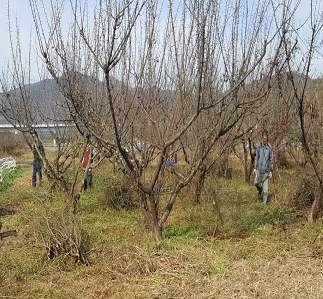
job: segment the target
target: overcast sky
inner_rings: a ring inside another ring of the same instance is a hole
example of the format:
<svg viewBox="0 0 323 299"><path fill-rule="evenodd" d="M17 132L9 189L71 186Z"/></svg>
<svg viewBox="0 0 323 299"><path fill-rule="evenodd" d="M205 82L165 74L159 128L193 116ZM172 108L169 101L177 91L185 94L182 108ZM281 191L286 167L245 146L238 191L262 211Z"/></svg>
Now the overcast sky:
<svg viewBox="0 0 323 299"><path fill-rule="evenodd" d="M29 46L30 40L30 34L33 30L33 23L29 6L29 0L10 0L10 8L11 22L14 30L15 28L15 19L17 18L19 23L20 29L21 45L24 51L28 53ZM0 67L11 57L10 52L10 47L8 23L7 14L8 13L7 2L9 0L0 0L1 5L0 14ZM305 21L304 17L309 15L310 9L309 0L302 0L296 14L295 19L296 24L301 24L301 22ZM323 52L321 48L320 54L317 54L313 64L313 71L312 73L317 75L323 73L323 59L322 54ZM300 39L306 40L309 33L306 29L309 26L304 26L301 32ZM91 0L88 2L92 2L92 5L97 1ZM225 1L234 1L232 0L222 0ZM323 35L322 40L323 42Z"/></svg>

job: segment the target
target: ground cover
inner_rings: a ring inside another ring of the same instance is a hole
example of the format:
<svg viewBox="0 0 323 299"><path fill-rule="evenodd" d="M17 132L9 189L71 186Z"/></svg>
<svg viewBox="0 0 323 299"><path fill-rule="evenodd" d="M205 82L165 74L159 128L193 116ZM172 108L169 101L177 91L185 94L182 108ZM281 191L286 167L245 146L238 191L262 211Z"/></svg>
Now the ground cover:
<svg viewBox="0 0 323 299"><path fill-rule="evenodd" d="M157 244L146 226L139 209L134 208L128 210L109 206L109 190L116 190L113 186L118 179L117 174L104 166L94 173L94 189L83 193L73 223L76 227L72 234L82 239L88 248L89 265L84 265L65 253L50 259L46 246L51 231L62 231L72 223L65 216L65 200L59 192L48 193L46 179L42 187L31 188L31 164L28 158L20 158L21 165L18 171L19 175L9 178L15 182L0 193L0 206L13 210L14 214L0 216L3 225L2 230L17 229L17 235L0 240L0 298L147 298L319 298L323 298L322 275L322 258L323 250L322 229L323 223L321 219L311 225L307 224L306 218L307 208L298 209L287 203L297 177L292 170L280 170L277 180L277 203L272 196L268 205L264 206L257 197L254 187L245 184L240 169L233 169L233 179L229 180L210 175L206 182L199 205L192 198L193 188L189 188L181 194L165 228L165 239ZM275 191L271 182L271 195Z"/></svg>

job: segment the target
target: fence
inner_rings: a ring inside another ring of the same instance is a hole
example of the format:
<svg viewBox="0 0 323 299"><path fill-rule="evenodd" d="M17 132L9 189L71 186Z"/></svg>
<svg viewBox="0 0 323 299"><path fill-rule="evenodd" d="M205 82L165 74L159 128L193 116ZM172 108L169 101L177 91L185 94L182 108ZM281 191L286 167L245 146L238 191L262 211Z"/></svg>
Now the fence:
<svg viewBox="0 0 323 299"><path fill-rule="evenodd" d="M6 157L1 159L0 160L0 182L2 182L4 174L5 169L6 170L10 171L16 168L16 161L11 157Z"/></svg>

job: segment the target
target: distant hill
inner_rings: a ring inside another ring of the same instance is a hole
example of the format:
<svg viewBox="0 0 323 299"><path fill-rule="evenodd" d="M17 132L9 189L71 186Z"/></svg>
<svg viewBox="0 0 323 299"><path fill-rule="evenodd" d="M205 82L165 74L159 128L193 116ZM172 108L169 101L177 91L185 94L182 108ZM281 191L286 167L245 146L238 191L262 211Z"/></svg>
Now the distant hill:
<svg viewBox="0 0 323 299"><path fill-rule="evenodd" d="M32 83L29 86L31 97L32 102L37 108L38 112L40 108L40 112L50 117L52 116L53 112L52 106L54 106L56 111L59 102L60 104L63 100L63 96L60 90L58 85L54 79L45 79L38 82ZM112 77L112 83L115 87L119 88L121 85L120 81ZM1 112L1 107L0 110L0 124L8 124L7 120L4 117ZM19 89L15 89L10 92L14 95L17 94L19 97ZM79 73L79 76L85 78L86 80L90 80L90 77Z"/></svg>
<svg viewBox="0 0 323 299"><path fill-rule="evenodd" d="M57 110L57 103L59 103L63 100L63 96L60 90L58 85L54 79L45 79L31 84L30 83L29 88L32 102L36 106L41 109L41 112L50 117L53 110L51 106L54 105ZM111 81L114 88L121 88L121 82L115 78L111 77ZM78 73L76 76L78 76L84 80L90 82L90 76ZM1 113L1 107L0 109L0 124L8 124L8 123ZM11 92L14 94L20 95L18 89L13 89ZM100 82L100 85L103 86L103 82Z"/></svg>
<svg viewBox="0 0 323 299"><path fill-rule="evenodd" d="M29 88L32 102L37 106L41 107L41 112L47 114L51 113L51 109L50 105L45 105L43 104L50 103L49 98L53 101L59 101L62 99L62 95L59 89L59 87L55 80L51 79L47 79L30 84ZM2 114L1 107L0 110L0 124L9 124L5 118ZM18 89L15 89L10 92L14 95L16 94L19 95ZM45 98L48 100L44 101L44 99Z"/></svg>

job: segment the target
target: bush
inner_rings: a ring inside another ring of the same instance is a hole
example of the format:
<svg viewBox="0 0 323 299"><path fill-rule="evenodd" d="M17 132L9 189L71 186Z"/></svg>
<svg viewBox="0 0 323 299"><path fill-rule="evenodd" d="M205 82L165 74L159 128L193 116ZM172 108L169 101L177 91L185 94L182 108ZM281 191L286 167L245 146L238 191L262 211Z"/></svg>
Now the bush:
<svg viewBox="0 0 323 299"><path fill-rule="evenodd" d="M131 185L126 178L121 179L113 178L107 178L107 187L105 191L105 195L104 204L115 209L122 209L131 210L139 207L139 199L136 197Z"/></svg>
<svg viewBox="0 0 323 299"><path fill-rule="evenodd" d="M311 206L315 198L316 186L315 184L316 180L314 177L309 174L304 174L299 176L299 177L296 183L295 181L295 186L290 192L287 196L287 200L288 204L289 205L300 210L302 210L307 207Z"/></svg>
<svg viewBox="0 0 323 299"><path fill-rule="evenodd" d="M89 265L88 254L90 251L90 239L88 234L76 223L72 221L66 222L65 217L58 222L54 221L50 222L48 221L41 226L48 229L43 229L42 235L42 239L46 250L47 258L52 259L61 256L72 258L74 262Z"/></svg>
<svg viewBox="0 0 323 299"><path fill-rule="evenodd" d="M288 157L286 151L282 150L278 150L276 153L276 158L275 160L276 164L279 168L283 168L288 169L290 168L290 164L288 160Z"/></svg>
<svg viewBox="0 0 323 299"><path fill-rule="evenodd" d="M12 156L14 156L19 149L20 148L25 145L25 141L22 134L20 133L16 134L12 132L0 132L0 141L1 139L0 148L0 152Z"/></svg>

